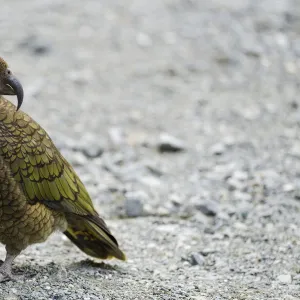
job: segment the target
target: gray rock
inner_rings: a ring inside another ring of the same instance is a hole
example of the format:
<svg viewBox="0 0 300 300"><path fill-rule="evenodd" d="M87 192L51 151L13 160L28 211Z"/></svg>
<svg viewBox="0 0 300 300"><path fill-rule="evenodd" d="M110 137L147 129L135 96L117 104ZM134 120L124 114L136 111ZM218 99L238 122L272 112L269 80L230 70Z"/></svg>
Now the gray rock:
<svg viewBox="0 0 300 300"><path fill-rule="evenodd" d="M142 201L140 199L132 198L126 198L124 203L124 207L126 216L133 218L139 217L143 215L144 213L144 209Z"/></svg>
<svg viewBox="0 0 300 300"><path fill-rule="evenodd" d="M204 215L212 217L216 216L218 212L218 206L216 202L211 201L207 200L202 200L204 201L198 201L200 202L195 204L195 208L203 213Z"/></svg>
<svg viewBox="0 0 300 300"><path fill-rule="evenodd" d="M51 51L51 46L49 42L44 40L44 39L39 36L35 35L31 35L27 37L20 43L20 47L29 49L34 53L32 54L40 55L44 55Z"/></svg>
<svg viewBox="0 0 300 300"><path fill-rule="evenodd" d="M292 276L289 274L282 274L278 276L277 279L280 282L284 284L288 284L292 283Z"/></svg>
<svg viewBox="0 0 300 300"><path fill-rule="evenodd" d="M158 146L157 147L159 152L176 152L183 151L187 148L186 147L185 143L181 140L177 138L166 133L162 133L159 138Z"/></svg>
<svg viewBox="0 0 300 300"><path fill-rule="evenodd" d="M77 144L74 144L73 150L78 151L79 151L88 158L95 158L99 157L103 154L104 150L103 149L103 145L101 145L101 140L94 134L89 133L85 133L80 140L75 143Z"/></svg>
<svg viewBox="0 0 300 300"><path fill-rule="evenodd" d="M216 144L215 144L210 148L210 152L214 155L222 155L226 150L226 146L222 143L218 143Z"/></svg>
<svg viewBox="0 0 300 300"><path fill-rule="evenodd" d="M257 119L261 116L261 110L259 106L254 105L250 107L242 107L238 109L237 110L238 113L244 118L249 121L253 121Z"/></svg>
<svg viewBox="0 0 300 300"><path fill-rule="evenodd" d="M112 127L110 129L109 127L108 134L110 139L113 144L113 145L118 146L124 143L125 141L125 134L121 127Z"/></svg>
<svg viewBox="0 0 300 300"><path fill-rule="evenodd" d="M289 154L295 157L300 158L300 142L296 141L293 145L289 152Z"/></svg>
<svg viewBox="0 0 300 300"><path fill-rule="evenodd" d="M248 216L253 210L253 208L250 203L246 202L251 200L251 197L249 194L250 197L245 199L244 198L240 199L239 198L235 198L236 201L238 201L238 204L235 210L235 214L236 214L242 218L242 219L246 219ZM246 194L247 195L248 197L248 194Z"/></svg>
<svg viewBox="0 0 300 300"><path fill-rule="evenodd" d="M139 46L142 47L146 47L144 48L152 46L152 41L151 37L147 34L143 32L139 32L136 37L136 41Z"/></svg>
<svg viewBox="0 0 300 300"><path fill-rule="evenodd" d="M234 171L232 175L232 178L235 178L236 180L243 181L247 180L248 178L249 177L247 172L238 170L236 171Z"/></svg>
<svg viewBox="0 0 300 300"><path fill-rule="evenodd" d="M204 265L205 261L205 257L199 253L192 253L190 259L191 265L193 266L197 265L201 266Z"/></svg>
<svg viewBox="0 0 300 300"><path fill-rule="evenodd" d="M237 190L242 191L246 188L246 184L243 182L233 177L227 180L228 189L231 191L233 191Z"/></svg>
<svg viewBox="0 0 300 300"><path fill-rule="evenodd" d="M88 162L88 160L86 156L81 152L65 151L64 149L63 153L67 153L66 152L73 154L71 155L65 155L70 158L69 159L70 163L74 166L85 166Z"/></svg>
<svg viewBox="0 0 300 300"><path fill-rule="evenodd" d="M69 70L66 74L66 77L70 80L76 84L81 86L82 85L88 84L92 79L94 76L92 69L88 68L83 68L85 69L76 70L78 69L73 70Z"/></svg>
<svg viewBox="0 0 300 300"><path fill-rule="evenodd" d="M17 300L22 299L20 297L12 293L8 294L5 298L7 300Z"/></svg>
<svg viewBox="0 0 300 300"><path fill-rule="evenodd" d="M86 146L83 150L83 153L86 157L91 158L95 158L100 157L103 153L104 151L100 145L91 145L87 147Z"/></svg>
<svg viewBox="0 0 300 300"><path fill-rule="evenodd" d="M233 197L236 201L243 202L247 202L251 200L252 198L251 194L244 192L242 192L238 190L237 190L233 192Z"/></svg>
<svg viewBox="0 0 300 300"><path fill-rule="evenodd" d="M292 192L296 189L295 188L294 184L290 183L285 184L283 185L282 190L285 192Z"/></svg>
<svg viewBox="0 0 300 300"><path fill-rule="evenodd" d="M216 250L214 249L209 248L205 248L200 251L200 253L204 256L208 256L208 255L216 253Z"/></svg>
<svg viewBox="0 0 300 300"><path fill-rule="evenodd" d="M297 191L294 196L294 199L299 201L300 199L300 192L298 191Z"/></svg>

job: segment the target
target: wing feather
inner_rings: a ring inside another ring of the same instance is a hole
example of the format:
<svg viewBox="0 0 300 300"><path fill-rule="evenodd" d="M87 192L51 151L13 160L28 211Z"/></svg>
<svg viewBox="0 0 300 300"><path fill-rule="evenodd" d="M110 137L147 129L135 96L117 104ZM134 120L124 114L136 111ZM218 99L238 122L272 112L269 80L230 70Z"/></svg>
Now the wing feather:
<svg viewBox="0 0 300 300"><path fill-rule="evenodd" d="M43 203L51 208L63 211L67 213L72 213L80 215L95 215L96 213L87 191L74 170L60 153L53 143L51 139L43 129L32 119L27 115L21 111L16 112L14 107L8 100L5 104L6 115L0 110L0 154L11 168L12 175L19 184L30 203Z"/></svg>

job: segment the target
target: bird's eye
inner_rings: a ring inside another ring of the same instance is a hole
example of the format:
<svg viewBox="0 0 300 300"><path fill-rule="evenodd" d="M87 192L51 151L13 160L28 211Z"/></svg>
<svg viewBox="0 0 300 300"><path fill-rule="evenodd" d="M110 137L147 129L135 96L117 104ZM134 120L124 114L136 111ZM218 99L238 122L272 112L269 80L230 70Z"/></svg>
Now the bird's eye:
<svg viewBox="0 0 300 300"><path fill-rule="evenodd" d="M11 73L10 69L7 69L6 73L7 71L7 75L11 75Z"/></svg>

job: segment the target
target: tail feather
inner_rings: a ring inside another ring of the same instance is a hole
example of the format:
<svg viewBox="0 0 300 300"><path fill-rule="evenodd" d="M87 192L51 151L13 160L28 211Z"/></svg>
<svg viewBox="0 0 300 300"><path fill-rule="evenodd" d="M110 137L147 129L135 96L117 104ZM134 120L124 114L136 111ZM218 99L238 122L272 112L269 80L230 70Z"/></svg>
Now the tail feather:
<svg viewBox="0 0 300 300"><path fill-rule="evenodd" d="M114 237L110 232L104 221L98 216L91 216L81 217L72 215L72 216L67 217L68 227L64 234L77 246L84 252L89 255L97 258L106 259L110 258L115 257L121 260L126 260L126 256L119 248L117 241Z"/></svg>

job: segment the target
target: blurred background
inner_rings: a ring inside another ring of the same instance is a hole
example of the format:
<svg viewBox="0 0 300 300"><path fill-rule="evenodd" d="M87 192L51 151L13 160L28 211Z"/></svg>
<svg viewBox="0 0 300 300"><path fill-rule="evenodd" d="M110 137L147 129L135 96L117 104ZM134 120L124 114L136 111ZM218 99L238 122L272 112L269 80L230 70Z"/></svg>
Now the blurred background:
<svg viewBox="0 0 300 300"><path fill-rule="evenodd" d="M100 212L105 217L129 258L127 265L122 265L122 273L99 272L100 282L91 284L88 266L80 267L93 293L88 297L103 295L110 299L244 299L286 297L281 299L298 299L300 279L299 271L300 251L299 227L300 145L299 132L300 2L296 0L122 0L31 0L2 0L0 18L0 53L23 84L25 91L23 109L46 129L58 147L80 175ZM36 246L35 250L24 254L22 264L27 268L26 259L35 259L38 266L47 261L49 252L56 253L55 263L72 262L74 255L66 261L62 253L76 253L78 260L85 258L67 243L62 246L58 237L44 246ZM76 276L79 265L70 270L66 264L68 274L78 289L73 291L79 298L83 283ZM52 285L49 292L36 296L42 299L68 298L51 298L54 294ZM38 272L48 272L46 267Z"/></svg>

